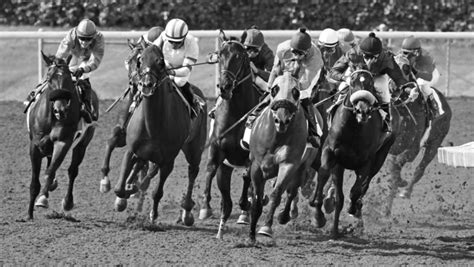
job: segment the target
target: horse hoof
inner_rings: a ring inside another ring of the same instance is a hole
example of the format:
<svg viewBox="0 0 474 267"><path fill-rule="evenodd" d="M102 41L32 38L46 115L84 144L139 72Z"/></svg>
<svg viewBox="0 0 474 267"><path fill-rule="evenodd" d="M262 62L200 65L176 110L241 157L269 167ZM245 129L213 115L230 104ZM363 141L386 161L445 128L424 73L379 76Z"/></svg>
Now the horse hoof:
<svg viewBox="0 0 474 267"><path fill-rule="evenodd" d="M299 213L299 211L297 207L296 207L290 211L290 218L292 219L296 219L298 217Z"/></svg>
<svg viewBox="0 0 474 267"><path fill-rule="evenodd" d="M185 226L192 226L194 223L194 218L192 212L183 210L182 213L182 218L181 218Z"/></svg>
<svg viewBox="0 0 474 267"><path fill-rule="evenodd" d="M399 197L407 199L410 199L410 192L406 189L404 188L403 190L402 188L399 194Z"/></svg>
<svg viewBox="0 0 474 267"><path fill-rule="evenodd" d="M51 185L50 185L48 190L51 192L57 189L58 185L58 183L57 179L53 179L53 181Z"/></svg>
<svg viewBox="0 0 474 267"><path fill-rule="evenodd" d="M199 218L200 220L204 220L210 218L212 215L212 209L208 208L210 209L201 209L199 214Z"/></svg>
<svg viewBox="0 0 474 267"><path fill-rule="evenodd" d="M331 198L325 198L323 202L324 208L327 214L329 214L333 212L335 208L335 200L332 196Z"/></svg>
<svg viewBox="0 0 474 267"><path fill-rule="evenodd" d="M289 215L289 214L282 212L278 214L278 220L279 224L283 225L287 224L290 220L291 219Z"/></svg>
<svg viewBox="0 0 474 267"><path fill-rule="evenodd" d="M248 212L244 211L243 210L239 217L236 223L238 224L245 225L249 225L250 221L249 219Z"/></svg>
<svg viewBox="0 0 474 267"><path fill-rule="evenodd" d="M70 203L66 203L68 202L64 199L62 201L62 206L64 211L69 211L73 209L74 208L74 204L72 200Z"/></svg>
<svg viewBox="0 0 474 267"><path fill-rule="evenodd" d="M324 214L321 213L320 215L316 214L316 218L314 219L316 219L317 227L320 228L324 227L326 223L326 220Z"/></svg>
<svg viewBox="0 0 474 267"><path fill-rule="evenodd" d="M117 197L115 201L115 210L119 212L121 212L125 210L127 206L127 199L123 198L121 198Z"/></svg>
<svg viewBox="0 0 474 267"><path fill-rule="evenodd" d="M106 175L102 180L101 178L100 185L100 192L102 193L106 193L110 191L111 190L111 186L109 178Z"/></svg>
<svg viewBox="0 0 474 267"><path fill-rule="evenodd" d="M273 231L271 227L267 226L263 226L259 229L258 234L263 235L268 237L273 238Z"/></svg>
<svg viewBox="0 0 474 267"><path fill-rule="evenodd" d="M46 210L49 206L48 199L43 195L41 195L37 200L35 203L35 206L38 207L45 208Z"/></svg>

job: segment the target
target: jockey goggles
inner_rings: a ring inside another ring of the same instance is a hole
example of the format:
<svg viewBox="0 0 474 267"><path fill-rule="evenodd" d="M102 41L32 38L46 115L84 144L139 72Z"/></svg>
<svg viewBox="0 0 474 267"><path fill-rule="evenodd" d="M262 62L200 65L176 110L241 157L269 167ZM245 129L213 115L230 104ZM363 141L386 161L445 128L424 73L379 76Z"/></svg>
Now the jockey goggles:
<svg viewBox="0 0 474 267"><path fill-rule="evenodd" d="M82 41L88 42L93 40L94 37L90 37L78 36L78 39Z"/></svg>
<svg viewBox="0 0 474 267"><path fill-rule="evenodd" d="M260 49L254 46L245 46L246 51L249 53L259 53L260 50L258 50Z"/></svg>
<svg viewBox="0 0 474 267"><path fill-rule="evenodd" d="M336 48L334 47L328 47L325 46L321 47L321 52L324 52L330 54L334 54L336 52Z"/></svg>
<svg viewBox="0 0 474 267"><path fill-rule="evenodd" d="M306 55L307 52L302 50L291 48L291 52L296 55L298 56L302 56Z"/></svg>
<svg viewBox="0 0 474 267"><path fill-rule="evenodd" d="M373 59L377 59L378 58L380 54L376 54L374 55L363 53L363 58L367 60Z"/></svg>
<svg viewBox="0 0 474 267"><path fill-rule="evenodd" d="M418 56L418 51L416 50L408 50L402 49L402 51L401 51L403 55L409 58L410 57L414 56Z"/></svg>

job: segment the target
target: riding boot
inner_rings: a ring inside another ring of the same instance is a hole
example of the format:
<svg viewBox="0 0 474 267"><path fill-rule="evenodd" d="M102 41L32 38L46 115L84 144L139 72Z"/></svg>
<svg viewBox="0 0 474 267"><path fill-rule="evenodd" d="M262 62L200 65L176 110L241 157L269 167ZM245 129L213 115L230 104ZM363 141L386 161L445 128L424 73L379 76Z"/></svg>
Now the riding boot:
<svg viewBox="0 0 474 267"><path fill-rule="evenodd" d="M434 95L432 94L428 96L427 101L428 105L430 109L431 116L430 116L432 120L436 119L439 115L440 117L440 110L438 104L434 98Z"/></svg>
<svg viewBox="0 0 474 267"><path fill-rule="evenodd" d="M221 97L218 97L216 101L215 106L208 112L208 116L212 119L215 119L215 112L222 102L223 101Z"/></svg>
<svg viewBox="0 0 474 267"><path fill-rule="evenodd" d="M383 129L382 127L383 132L390 132L392 131L391 122L391 118L390 107L389 103L384 103L380 105L380 107L386 114L385 119L384 117Z"/></svg>
<svg viewBox="0 0 474 267"><path fill-rule="evenodd" d="M200 97L194 95L194 93L188 81L187 83L180 88L186 99L191 106L192 111L191 112L191 118L195 118L202 110L202 106L204 106L205 105L204 100L200 99Z"/></svg>
<svg viewBox="0 0 474 267"><path fill-rule="evenodd" d="M243 137L240 141L240 145L244 150L249 151L249 147L250 135L253 125L254 122L258 117L265 107L267 107L270 103L271 99L268 97L263 99L261 104L252 112L251 112L247 118L245 126L246 126L245 129Z"/></svg>
<svg viewBox="0 0 474 267"><path fill-rule="evenodd" d="M303 99L302 98L301 105L302 107L306 118L308 122L308 134L307 141L315 148L319 148L320 146L320 136L318 136L317 129L317 121L316 121L314 109L312 104L311 99L307 98Z"/></svg>
<svg viewBox="0 0 474 267"><path fill-rule="evenodd" d="M89 79L78 80L78 84L81 89L82 93L81 115L87 123L92 123L93 120L97 122L97 116L94 114L93 110L91 97L92 93L91 91L92 91L91 85Z"/></svg>

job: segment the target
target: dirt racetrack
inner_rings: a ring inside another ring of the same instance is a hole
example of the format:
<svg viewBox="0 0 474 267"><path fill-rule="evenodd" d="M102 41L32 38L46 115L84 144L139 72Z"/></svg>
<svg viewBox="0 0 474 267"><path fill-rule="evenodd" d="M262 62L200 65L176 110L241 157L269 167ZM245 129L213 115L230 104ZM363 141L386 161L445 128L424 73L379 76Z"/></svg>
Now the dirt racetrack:
<svg viewBox="0 0 474 267"><path fill-rule="evenodd" d="M50 194L50 210L35 209L35 221L25 221L29 196L31 169L28 154L28 137L21 103L13 101L0 103L1 140L0 265L16 266L20 264L51 265L89 264L128 265L210 264L307 265L376 265L474 265L474 169L454 168L438 163L436 159L430 164L424 177L415 188L411 199L395 199L391 218L384 218L381 214L387 192L387 177L384 168L374 179L366 197L363 211L365 231L349 233L342 239L335 241L328 239L331 219L323 230L316 228L313 221L312 211L305 200L299 202L300 216L294 221L285 226L275 225L275 240L259 237L257 247L242 246L247 237L248 227L234 224L238 213L238 194L241 189L240 171L234 172L232 188L234 205L233 213L223 240L215 240L218 224L220 195L214 180L212 205L215 217L206 221L198 220L198 204L193 211L196 221L192 228L175 224L179 214L179 202L185 190L187 167L183 157L179 156L165 187L165 193L159 209L159 224L153 227L147 223L151 202L148 193L143 212L136 215L133 209L136 201L132 198L126 211L119 213L112 210L115 197L112 191L104 195L99 192L100 171L106 138L115 122L116 110L102 116L99 121L100 125L88 150L75 185L75 209L66 215L62 214L61 201L66 192L68 157L58 172L59 188ZM453 110L453 118L450 131L443 145L459 145L474 140L474 98L452 98L449 102ZM203 171L207 158L206 150L193 195L196 202L203 191L204 185ZM113 187L119 171L122 149L117 149L113 155L111 177ZM342 228L356 223L346 214L347 202L341 217ZM344 186L346 193L352 182L349 174ZM105 110L112 102L101 101L101 111Z"/></svg>

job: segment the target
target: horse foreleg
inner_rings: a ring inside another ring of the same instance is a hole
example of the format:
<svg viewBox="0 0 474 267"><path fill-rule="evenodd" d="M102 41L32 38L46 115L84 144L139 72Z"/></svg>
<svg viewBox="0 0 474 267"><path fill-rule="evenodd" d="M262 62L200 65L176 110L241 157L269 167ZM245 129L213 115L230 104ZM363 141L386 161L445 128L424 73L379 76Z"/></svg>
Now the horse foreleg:
<svg viewBox="0 0 474 267"><path fill-rule="evenodd" d="M278 217L278 222L281 224L287 224L290 220L292 218L296 218L297 215L293 217L294 216L290 216L290 209L293 213L292 207L297 209L297 201L298 189L300 189L296 186L291 186L287 191L287 197L284 208L279 214ZM295 201L296 201L294 207L293 204L294 200Z"/></svg>
<svg viewBox="0 0 474 267"><path fill-rule="evenodd" d="M263 174L260 168L256 162L253 162L250 168L250 174L252 183L253 191L253 195L251 205L251 212L250 227L249 238L251 243L255 243L256 239L256 226L259 219L262 213L263 207L263 201L265 185L265 181L263 178Z"/></svg>
<svg viewBox="0 0 474 267"><path fill-rule="evenodd" d="M198 175L199 171L199 165L201 161L202 150L199 149L199 143L192 142L185 145L186 146L182 149L189 164L188 169L188 184L186 193L181 202L182 211L182 215L180 219L186 226L192 226L194 223L194 218L191 211L195 204L192 198L193 191L195 180Z"/></svg>
<svg viewBox="0 0 474 267"><path fill-rule="evenodd" d="M243 184L241 196L239 201L239 205L241 209L241 214L239 217L237 221L238 224L249 224L249 219L248 217L250 205L248 198L248 194L250 186L251 181L249 168L247 168L243 176L242 175L243 180Z"/></svg>
<svg viewBox="0 0 474 267"><path fill-rule="evenodd" d="M280 164L278 172L277 180L270 197L269 209L266 217L264 225L259 229L258 233L266 236L273 237L272 224L273 226L273 219L276 208L279 206L283 192L284 192L292 179L298 178L295 176L297 167L292 163L289 164Z"/></svg>
<svg viewBox="0 0 474 267"><path fill-rule="evenodd" d="M111 188L110 184L110 180L108 176L110 169L110 161L111 155L113 151L116 147L123 147L125 144L125 134L123 133L123 129L120 125L116 125L112 131L112 137L107 140L105 150L105 155L102 168L101 167L102 177L100 184L100 192L103 193L109 192Z"/></svg>
<svg viewBox="0 0 474 267"><path fill-rule="evenodd" d="M335 210L333 226L332 231L332 238L336 239L339 238L339 229L338 231L339 223L339 219L341 211L343 207L344 202L343 185L343 179L344 169L341 165L336 165L336 167L332 170L332 174L331 174L333 182L335 186Z"/></svg>
<svg viewBox="0 0 474 267"><path fill-rule="evenodd" d="M34 205L40 207L48 208L49 204L48 203L49 191L53 183L54 178L56 172L60 165L63 161L69 149L72 144L72 141L66 141L68 142L60 141L55 141L54 145L52 157L50 165L46 170L45 175L45 186L41 189L40 196Z"/></svg>
<svg viewBox="0 0 474 267"><path fill-rule="evenodd" d="M133 152L126 150L123 157L119 178L115 186L114 191L117 197L115 203L115 207L116 211L124 211L127 205L127 198L129 197L126 193L125 189L126 179L131 171L132 167L132 162Z"/></svg>
<svg viewBox="0 0 474 267"><path fill-rule="evenodd" d="M410 179L406 188L402 189L399 195L403 198L410 198L413 190L414 185L421 179L424 174L426 168L429 164L434 158L437 154L437 146L429 145L423 149L423 154L422 158L417 166L416 166L412 179Z"/></svg>
<svg viewBox="0 0 474 267"><path fill-rule="evenodd" d="M160 175L158 184L153 193L153 205L152 209L150 213L150 217L151 223L155 224L157 217L158 219L158 206L160 201L163 196L163 188L166 181L166 180L173 169L174 165L174 160L164 165L160 168Z"/></svg>
<svg viewBox="0 0 474 267"><path fill-rule="evenodd" d="M210 205L211 195L212 181L217 172L219 164L222 164L223 159L218 161L217 154L217 148L211 145L209 152L209 156L206 169L205 178L205 187L201 202L200 207L199 219L203 220L208 218L212 216L212 209Z"/></svg>
<svg viewBox="0 0 474 267"><path fill-rule="evenodd" d="M230 182L233 168L223 165L222 163L218 169L217 176L217 184L219 189L221 193L221 219L218 231L217 238L222 240L223 236L223 233L225 225L231 213L232 209L232 203L230 187L231 181Z"/></svg>
<svg viewBox="0 0 474 267"><path fill-rule="evenodd" d="M31 220L33 219L34 207L34 203L40 191L41 186L39 177L41 168L42 158L41 152L39 150L35 145L31 144L30 145L30 159L32 167L32 176L30 186L30 198L28 210L28 219Z"/></svg>
<svg viewBox="0 0 474 267"><path fill-rule="evenodd" d="M316 188L314 192L310 202L310 206L315 207L315 217L317 224L318 228L324 227L326 223L326 219L322 210L323 201L324 195L323 191L326 184L330 176L330 172L329 170L333 167L335 163L333 153L326 147L323 152L321 160L323 164L321 166L318 171L317 182Z"/></svg>

